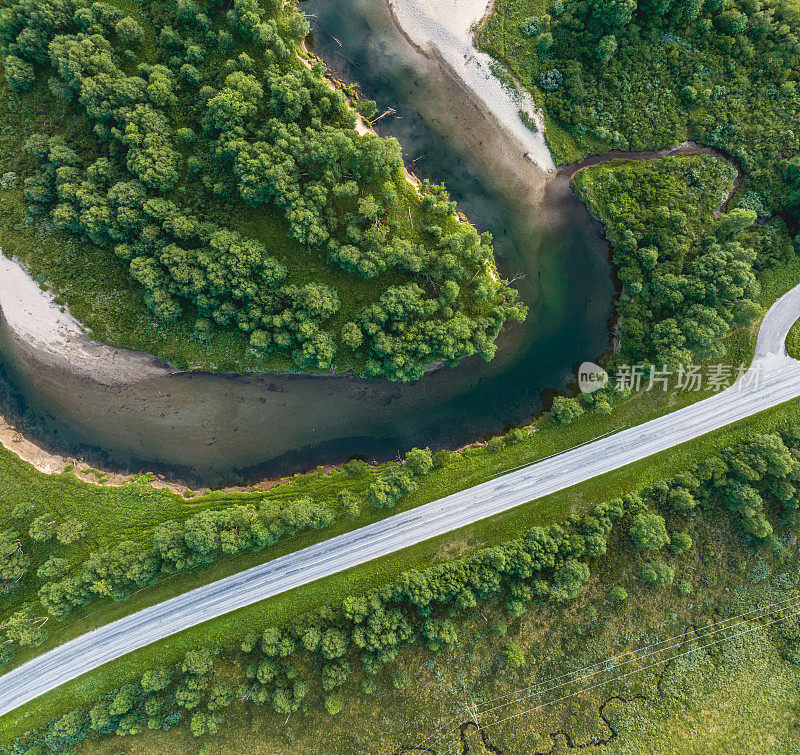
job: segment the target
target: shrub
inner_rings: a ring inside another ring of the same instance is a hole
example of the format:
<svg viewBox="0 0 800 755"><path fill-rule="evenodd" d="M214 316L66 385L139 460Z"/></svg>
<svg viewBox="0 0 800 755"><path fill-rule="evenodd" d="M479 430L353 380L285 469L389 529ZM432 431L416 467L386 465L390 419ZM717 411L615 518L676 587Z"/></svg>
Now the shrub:
<svg viewBox="0 0 800 755"><path fill-rule="evenodd" d="M446 450L441 450L434 453L432 457L433 467L437 469L445 467L450 462L453 452Z"/></svg>
<svg viewBox="0 0 800 755"><path fill-rule="evenodd" d="M541 30L541 20L537 17L532 16L524 19L519 26L519 30L523 37L530 39L536 37Z"/></svg>
<svg viewBox="0 0 800 755"><path fill-rule="evenodd" d="M554 68L546 72L540 74L539 80L539 84L542 89L548 92L555 91L563 84L563 74L558 69Z"/></svg>
<svg viewBox="0 0 800 755"><path fill-rule="evenodd" d="M558 396L554 399L551 413L554 420L558 423L564 425L569 424L579 418L584 412L577 399Z"/></svg>
<svg viewBox="0 0 800 755"><path fill-rule="evenodd" d="M404 670L394 673L392 679L392 684L394 688L401 691L407 689L410 685L410 679L408 673Z"/></svg>
<svg viewBox="0 0 800 755"><path fill-rule="evenodd" d="M630 529L630 536L637 548L651 550L658 550L670 542L663 517L654 513L640 513L633 517Z"/></svg>
<svg viewBox="0 0 800 755"><path fill-rule="evenodd" d="M507 641L502 647L500 653L500 658L512 667L517 668L524 664L524 655L522 650L518 644L513 641Z"/></svg>
<svg viewBox="0 0 800 755"><path fill-rule="evenodd" d="M335 715L341 712L344 706L343 702L340 696L334 693L326 696L324 703L327 712L331 715Z"/></svg>
<svg viewBox="0 0 800 755"><path fill-rule="evenodd" d="M677 555L686 551L692 546L693 542L691 536L686 533L680 532L672 534L668 548L672 553Z"/></svg>
<svg viewBox="0 0 800 755"><path fill-rule="evenodd" d="M640 580L646 584L652 584L658 586L665 586L673 583L675 569L671 566L662 562L654 561L656 562L645 563L640 567L638 575Z"/></svg>
<svg viewBox="0 0 800 755"><path fill-rule="evenodd" d="M628 598L628 594L626 590L618 585L613 587L609 592L609 598L615 603L620 604L625 602Z"/></svg>
<svg viewBox="0 0 800 755"><path fill-rule="evenodd" d="M357 477L364 475L369 471L369 465L364 461L360 459L351 459L342 466L343 471L350 476Z"/></svg>
<svg viewBox="0 0 800 755"><path fill-rule="evenodd" d="M403 466L414 476L422 476L430 472L433 466L432 455L429 448L419 449L414 448L406 454Z"/></svg>

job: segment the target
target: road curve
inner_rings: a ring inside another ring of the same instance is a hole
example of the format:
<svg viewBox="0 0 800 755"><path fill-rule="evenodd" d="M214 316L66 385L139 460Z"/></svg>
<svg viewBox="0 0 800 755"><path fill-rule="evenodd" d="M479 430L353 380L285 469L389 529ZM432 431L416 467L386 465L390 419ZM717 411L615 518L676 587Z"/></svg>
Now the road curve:
<svg viewBox="0 0 800 755"><path fill-rule="evenodd" d="M442 534L614 470L800 396L800 363L785 355L786 334L800 314L800 285L778 300L767 313L760 327L755 360L746 374L726 390L677 411L532 464L473 487L284 556L165 601L84 634L0 676L0 716L93 669L151 643L234 610Z"/></svg>

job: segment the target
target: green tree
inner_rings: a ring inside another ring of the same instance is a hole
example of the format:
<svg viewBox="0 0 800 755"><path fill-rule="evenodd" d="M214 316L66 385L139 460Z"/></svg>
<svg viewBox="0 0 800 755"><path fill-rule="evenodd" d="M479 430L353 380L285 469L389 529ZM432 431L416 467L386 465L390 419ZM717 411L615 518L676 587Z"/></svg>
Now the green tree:
<svg viewBox="0 0 800 755"><path fill-rule="evenodd" d="M554 399L551 411L554 420L558 423L564 425L569 424L579 418L584 412L577 399L558 396Z"/></svg>
<svg viewBox="0 0 800 755"><path fill-rule="evenodd" d="M403 464L403 467L416 477L425 476L433 467L432 455L429 448L421 449L415 448L406 453Z"/></svg>
<svg viewBox="0 0 800 755"><path fill-rule="evenodd" d="M194 737L208 736L212 736L218 732L221 717L217 714L203 712L200 711L193 714L190 723L190 731Z"/></svg>
<svg viewBox="0 0 800 755"><path fill-rule="evenodd" d="M592 0L591 5L592 13L597 20L605 27L611 29L620 29L626 26L632 19L637 6L636 0Z"/></svg>
<svg viewBox="0 0 800 755"><path fill-rule="evenodd" d="M608 35L604 35L600 40L598 45L597 56L601 63L607 63L617 53L618 45L616 38L613 34Z"/></svg>
<svg viewBox="0 0 800 755"><path fill-rule="evenodd" d="M6 79L11 90L17 92L23 92L29 90L35 82L36 76L33 66L28 62L14 55L6 55L4 62Z"/></svg>
<svg viewBox="0 0 800 755"><path fill-rule="evenodd" d="M523 652L521 648L516 642L510 640L504 643L500 651L500 656L502 660L512 667L515 668L521 667L525 661Z"/></svg>
<svg viewBox="0 0 800 755"><path fill-rule="evenodd" d="M628 597L628 592L622 587L616 584L609 592L609 597L613 603L617 604L621 604L625 602Z"/></svg>
<svg viewBox="0 0 800 755"><path fill-rule="evenodd" d="M666 563L655 561L641 565L638 575L642 582L658 586L665 586L673 583L674 577L674 568Z"/></svg>
<svg viewBox="0 0 800 755"><path fill-rule="evenodd" d="M25 575L30 564L30 560L25 552L18 531L6 530L0 533L0 593L7 595L11 594L17 590L21 581Z"/></svg>
<svg viewBox="0 0 800 755"><path fill-rule="evenodd" d="M331 715L335 715L341 712L344 706L344 704L340 696L334 693L326 696L324 702L327 712Z"/></svg>
<svg viewBox="0 0 800 755"><path fill-rule="evenodd" d="M83 535L84 524L76 518L69 518L56 527L56 538L60 544L68 545L73 543L80 539Z"/></svg>
<svg viewBox="0 0 800 755"><path fill-rule="evenodd" d="M530 39L534 38L538 35L542 28L541 21L538 17L533 16L525 18L520 24L519 29L523 37Z"/></svg>
<svg viewBox="0 0 800 755"><path fill-rule="evenodd" d="M59 580L65 576L70 571L70 564L69 559L52 556L43 564L37 569L37 576L40 580L47 581Z"/></svg>
<svg viewBox="0 0 800 755"><path fill-rule="evenodd" d="M640 513L633 517L630 529L630 536L637 548L651 550L657 550L668 544L670 540L663 517L654 513Z"/></svg>
<svg viewBox="0 0 800 755"><path fill-rule="evenodd" d="M52 538L56 532L56 521L54 515L48 512L35 518L30 525L28 533L32 540L36 542L44 542Z"/></svg>
<svg viewBox="0 0 800 755"><path fill-rule="evenodd" d="M682 532L677 532L672 534L670 538L669 549L673 554L679 554L684 552L691 548L693 541L689 534Z"/></svg>

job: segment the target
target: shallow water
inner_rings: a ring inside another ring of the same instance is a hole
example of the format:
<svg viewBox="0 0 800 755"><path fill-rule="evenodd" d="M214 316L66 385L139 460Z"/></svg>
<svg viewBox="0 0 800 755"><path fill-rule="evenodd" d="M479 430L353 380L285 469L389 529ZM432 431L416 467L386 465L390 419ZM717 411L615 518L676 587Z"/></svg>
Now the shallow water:
<svg viewBox="0 0 800 755"><path fill-rule="evenodd" d="M442 369L409 386L348 376L180 374L125 386L103 386L41 365L31 349L14 339L0 319L0 350L13 383L25 402L29 424L67 448L94 447L88 458L115 467L151 468L205 485L219 485L264 475L282 474L359 455L389 459L413 446L454 447L529 419L542 408L542 391L566 385L577 362L597 357L607 346L613 288L606 248L597 225L571 193L565 173L548 181L444 66L410 46L395 26L385 5L375 0L309 0L301 7L313 17L314 51L323 57L336 75L359 84L364 95L397 112L377 122L379 133L399 137L411 169L421 177L445 183L461 208L479 229L493 232L500 271L514 282L531 311L527 323L508 328L500 337L497 357L488 364L477 358L465 359L458 367Z"/></svg>

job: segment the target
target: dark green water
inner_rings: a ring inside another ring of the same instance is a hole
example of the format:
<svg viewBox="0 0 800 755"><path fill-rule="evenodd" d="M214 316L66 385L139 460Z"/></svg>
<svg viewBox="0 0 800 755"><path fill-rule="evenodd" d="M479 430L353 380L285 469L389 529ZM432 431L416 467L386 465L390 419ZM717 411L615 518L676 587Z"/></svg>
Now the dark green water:
<svg viewBox="0 0 800 755"><path fill-rule="evenodd" d="M313 19L314 51L324 58L336 75L359 84L364 95L397 112L376 124L380 133L399 138L410 166L418 176L445 183L473 224L494 234L500 272L515 282L531 311L527 323L505 330L494 362L466 359L457 368L438 370L412 386L361 380L350 376L181 374L123 386L106 386L43 366L32 351L14 339L0 318L0 354L36 434L62 449L85 452L90 460L117 467L155 469L206 485L217 485L342 461L354 454L387 459L413 446L454 447L528 420L542 407L542 391L561 388L572 378L573 366L606 350L613 289L605 244L583 206L571 194L565 173L549 181L435 59L424 56L405 41L380 0L308 0L302 7Z"/></svg>

